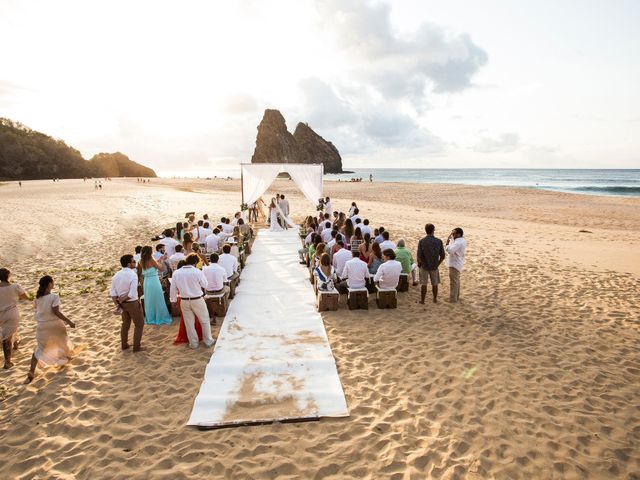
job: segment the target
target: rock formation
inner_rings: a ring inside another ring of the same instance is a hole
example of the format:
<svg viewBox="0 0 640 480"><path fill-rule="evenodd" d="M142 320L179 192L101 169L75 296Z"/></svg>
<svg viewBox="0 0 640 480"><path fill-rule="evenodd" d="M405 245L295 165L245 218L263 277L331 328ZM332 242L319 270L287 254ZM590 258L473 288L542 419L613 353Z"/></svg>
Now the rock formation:
<svg viewBox="0 0 640 480"><path fill-rule="evenodd" d="M278 110L266 109L262 120L259 124L255 150L251 160L252 163L323 163L325 173L342 173L342 161L338 151L334 145L317 134L306 123L298 123L293 135L287 130L285 119Z"/></svg>
<svg viewBox="0 0 640 480"><path fill-rule="evenodd" d="M113 153L100 153L91 158L88 162L95 166L98 171L102 172L102 176L109 177L156 177L155 173L152 169L139 164L131 160L125 155L119 152Z"/></svg>

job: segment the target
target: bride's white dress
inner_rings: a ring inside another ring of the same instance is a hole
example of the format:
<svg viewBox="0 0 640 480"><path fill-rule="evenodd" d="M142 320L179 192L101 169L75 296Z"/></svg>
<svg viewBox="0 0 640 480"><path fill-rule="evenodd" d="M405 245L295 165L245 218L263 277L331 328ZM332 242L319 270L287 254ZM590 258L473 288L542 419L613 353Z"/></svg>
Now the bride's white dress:
<svg viewBox="0 0 640 480"><path fill-rule="evenodd" d="M275 208L271 208L270 211L270 231L274 231L278 232L284 230L281 226L278 221L277 209Z"/></svg>

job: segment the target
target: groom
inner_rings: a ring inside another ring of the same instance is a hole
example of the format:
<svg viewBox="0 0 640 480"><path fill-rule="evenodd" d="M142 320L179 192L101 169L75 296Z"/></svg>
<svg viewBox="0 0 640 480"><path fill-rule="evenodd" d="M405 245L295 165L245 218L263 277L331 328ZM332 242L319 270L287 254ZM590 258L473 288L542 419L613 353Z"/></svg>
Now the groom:
<svg viewBox="0 0 640 480"><path fill-rule="evenodd" d="M287 200L285 199L285 195L281 193L280 198L279 206L283 213L285 217L289 217L289 204ZM281 224L284 229L288 229L288 227L287 222L283 219L279 219L281 220Z"/></svg>

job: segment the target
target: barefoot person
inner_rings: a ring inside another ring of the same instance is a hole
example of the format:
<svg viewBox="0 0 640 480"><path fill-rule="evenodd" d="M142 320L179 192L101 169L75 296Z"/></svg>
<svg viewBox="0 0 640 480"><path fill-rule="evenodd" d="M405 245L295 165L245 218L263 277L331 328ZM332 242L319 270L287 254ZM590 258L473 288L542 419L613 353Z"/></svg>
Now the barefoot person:
<svg viewBox="0 0 640 480"><path fill-rule="evenodd" d="M438 287L440 280L438 268L445 257L445 253L442 241L434 236L435 228L433 224L427 223L425 227L426 236L419 241L416 258L418 267L420 271L421 297L420 303L424 304L429 281L431 280L433 297L433 302L437 303Z"/></svg>
<svg viewBox="0 0 640 480"><path fill-rule="evenodd" d="M446 249L449 256L450 295L450 302L455 303L459 300L460 286L460 274L464 266L464 259L467 243L463 236L463 229L458 227L453 229L446 242Z"/></svg>
<svg viewBox="0 0 640 480"><path fill-rule="evenodd" d="M17 306L17 301L28 299L25 290L19 285L10 283L11 272L5 268L0 268L0 335L2 339L2 344L4 356L4 368L9 369L14 365L11 361L12 351L14 347L14 336L17 332L20 320L20 315Z"/></svg>
<svg viewBox="0 0 640 480"><path fill-rule="evenodd" d="M60 311L60 300L58 295L53 293L54 281L51 276L45 275L39 281L39 286L36 296L35 304L36 338L37 345L32 356L30 369L27 376L27 383L31 382L35 375L35 370L39 361L45 364L60 366L66 364L73 354L73 345L67 334L65 324L74 329L76 325Z"/></svg>
<svg viewBox="0 0 640 480"><path fill-rule="evenodd" d="M136 263L132 255L128 254L121 257L120 261L122 269L115 274L112 280L110 295L115 304L120 307L122 319L121 332L121 346L122 350L127 350L130 346L128 342L128 334L132 321L134 325L133 346L133 353L144 349L141 346L141 341L144 324L144 317L138 295L137 284L138 286L138 279L136 271Z"/></svg>

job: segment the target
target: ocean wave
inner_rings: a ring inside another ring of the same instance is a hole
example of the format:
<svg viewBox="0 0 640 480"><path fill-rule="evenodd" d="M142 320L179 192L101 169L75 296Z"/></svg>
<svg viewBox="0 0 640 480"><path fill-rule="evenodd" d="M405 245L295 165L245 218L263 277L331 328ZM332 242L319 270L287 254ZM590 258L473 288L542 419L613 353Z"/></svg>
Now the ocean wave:
<svg viewBox="0 0 640 480"><path fill-rule="evenodd" d="M590 193L615 194L620 195L640 195L640 186L581 186L579 187L569 187L564 189L571 191Z"/></svg>

